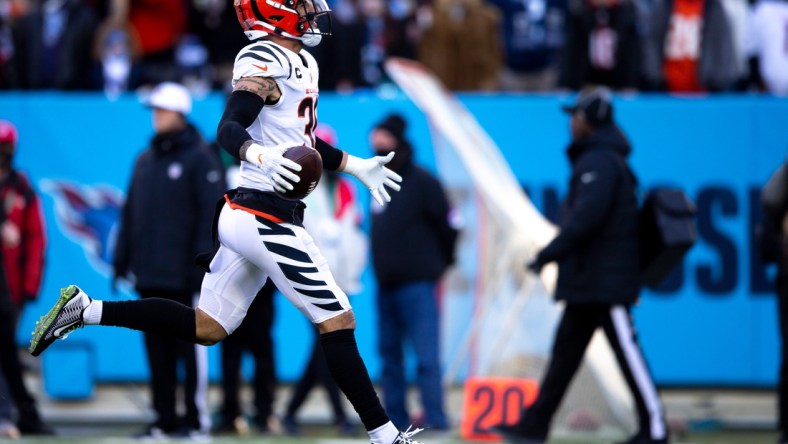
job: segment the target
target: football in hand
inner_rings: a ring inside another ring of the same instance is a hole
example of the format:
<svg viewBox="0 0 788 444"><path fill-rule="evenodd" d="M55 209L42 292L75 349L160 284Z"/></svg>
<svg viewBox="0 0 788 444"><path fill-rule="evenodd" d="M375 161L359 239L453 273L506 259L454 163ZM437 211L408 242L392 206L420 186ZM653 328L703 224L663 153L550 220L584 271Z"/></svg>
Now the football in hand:
<svg viewBox="0 0 788 444"><path fill-rule="evenodd" d="M301 145L289 148L284 152L283 156L299 164L302 168L300 172L295 172L300 178L299 183L292 183L293 189L282 193L276 192L281 196L287 199L298 200L305 198L308 194L312 192L318 183L322 173L322 159L319 153L313 148Z"/></svg>

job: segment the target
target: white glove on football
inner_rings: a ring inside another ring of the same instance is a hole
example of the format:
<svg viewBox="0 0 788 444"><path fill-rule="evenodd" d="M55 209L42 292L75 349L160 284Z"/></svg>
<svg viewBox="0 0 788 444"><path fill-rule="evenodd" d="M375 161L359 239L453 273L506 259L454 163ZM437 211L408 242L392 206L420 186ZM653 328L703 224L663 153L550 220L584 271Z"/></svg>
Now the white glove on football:
<svg viewBox="0 0 788 444"><path fill-rule="evenodd" d="M397 183L403 181L400 176L385 166L394 157L394 151L385 156L377 156L367 159L363 159L348 154L344 170L345 172L354 176L362 182L370 191L373 197L380 205L384 205L384 202L390 202L391 198L385 187L386 186L396 191L400 191L400 185Z"/></svg>
<svg viewBox="0 0 788 444"><path fill-rule="evenodd" d="M300 177L292 171L300 171L302 168L299 164L282 156L287 149L287 146L264 147L256 143L252 143L247 149L245 155L246 161L258 166L269 179L275 190L282 193L293 189L292 183L296 183L300 181Z"/></svg>

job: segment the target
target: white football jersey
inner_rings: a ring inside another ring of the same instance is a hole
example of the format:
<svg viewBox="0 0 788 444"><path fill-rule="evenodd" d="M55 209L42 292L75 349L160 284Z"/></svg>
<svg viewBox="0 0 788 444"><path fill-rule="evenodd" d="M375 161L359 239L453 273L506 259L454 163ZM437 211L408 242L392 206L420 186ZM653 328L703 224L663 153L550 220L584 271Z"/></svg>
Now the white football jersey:
<svg viewBox="0 0 788 444"><path fill-rule="evenodd" d="M233 72L233 87L239 79L246 77L269 77L276 81L281 94L279 100L274 104L266 104L256 119L247 130L253 139L265 147L306 145L315 148L314 132L317 122L318 82L319 71L314 57L305 50L296 53L271 41L257 41L243 48L236 57ZM239 186L273 192L273 186L259 168L250 162L241 161Z"/></svg>

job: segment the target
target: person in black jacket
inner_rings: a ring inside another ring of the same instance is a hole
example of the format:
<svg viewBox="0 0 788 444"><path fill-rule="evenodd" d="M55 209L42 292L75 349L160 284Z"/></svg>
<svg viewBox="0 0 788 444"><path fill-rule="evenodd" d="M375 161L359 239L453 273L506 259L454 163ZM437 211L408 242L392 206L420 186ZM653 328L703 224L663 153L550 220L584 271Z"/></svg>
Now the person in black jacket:
<svg viewBox="0 0 788 444"><path fill-rule="evenodd" d="M638 87L639 77L641 36L638 31L637 14L634 2L630 0L568 0L569 7L565 27L565 44L560 65L559 86L575 90L579 90L588 85L602 85L615 89L634 89Z"/></svg>
<svg viewBox="0 0 788 444"><path fill-rule="evenodd" d="M395 425L402 427L411 422L406 407L406 386L403 349L405 339L411 343L417 359L417 379L424 411L423 424L416 424L435 430L447 430L449 425L444 409L441 377L439 343L439 318L436 289L438 281L446 269L453 263L457 231L450 222L450 205L443 187L435 177L412 161L412 146L404 137L406 123L401 116L395 114L389 116L374 128L370 136L371 144L377 155L385 155L392 151L396 153L389 167L403 177L399 198L383 206L372 204L371 241L374 271L378 282L379 349L383 362L381 385L386 409Z"/></svg>
<svg viewBox="0 0 788 444"><path fill-rule="evenodd" d="M622 132L613 121L613 110L608 89L599 88L581 93L576 104L565 108L571 115L572 141L567 151L572 167L568 195L562 207L559 235L540 252L528 267L538 275L544 264L558 262L558 277L555 298L566 303L555 337L551 357L536 400L515 425L498 425L492 430L515 442L540 443L546 441L551 421L580 363L596 328L604 330L634 398L639 420L639 431L626 442L630 444L668 443L668 432L664 417L664 410L636 337L631 315L631 306L637 301L640 285L639 271L637 182L626 163L631 147Z"/></svg>
<svg viewBox="0 0 788 444"><path fill-rule="evenodd" d="M188 91L177 83L163 83L153 89L148 104L153 110L153 120L156 133L149 147L137 158L122 214L113 265L116 278L130 278L141 298L163 297L193 306L199 293L204 272L194 264L197 254L212 249L211 226L215 204L224 190L224 177L218 158L203 141L199 133L184 117L191 111L191 101ZM151 375L151 388L156 420L143 434L155 438L174 433L199 434L209 431L205 397L207 386L206 352L204 347L170 337L146 333L145 340ZM179 360L183 361L186 371L183 397L187 416L181 422L176 413L177 366Z"/></svg>

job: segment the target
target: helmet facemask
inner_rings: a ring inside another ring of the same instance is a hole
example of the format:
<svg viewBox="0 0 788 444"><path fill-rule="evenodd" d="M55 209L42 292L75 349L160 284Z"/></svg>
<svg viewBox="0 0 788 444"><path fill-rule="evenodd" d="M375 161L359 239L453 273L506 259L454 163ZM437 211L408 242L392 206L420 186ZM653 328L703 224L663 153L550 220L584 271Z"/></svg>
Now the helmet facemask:
<svg viewBox="0 0 788 444"><path fill-rule="evenodd" d="M312 47L316 46L321 42L323 35L331 35L331 20L330 9L324 0L303 0L297 4L296 9L299 14L299 30L303 27L303 32L299 39L303 42L305 46Z"/></svg>

